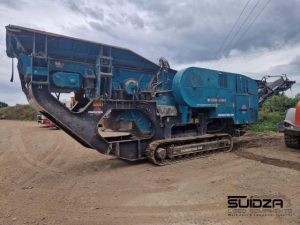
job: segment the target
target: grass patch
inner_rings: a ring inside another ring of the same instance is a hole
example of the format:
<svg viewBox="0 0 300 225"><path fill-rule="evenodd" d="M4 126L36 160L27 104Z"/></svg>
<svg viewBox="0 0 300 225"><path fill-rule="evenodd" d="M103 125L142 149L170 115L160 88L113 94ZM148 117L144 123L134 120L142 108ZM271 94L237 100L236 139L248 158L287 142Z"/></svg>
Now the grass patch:
<svg viewBox="0 0 300 225"><path fill-rule="evenodd" d="M5 108L0 108L0 119L17 120L22 120L31 121L36 119L36 112L33 108L28 105L20 105L18 104L14 106L3 107Z"/></svg>
<svg viewBox="0 0 300 225"><path fill-rule="evenodd" d="M300 101L300 94L297 94L295 97L291 98L283 94L281 94L277 96L274 96L264 103L263 107L260 109L259 116L259 122L256 124L251 125L246 128L250 132L260 132L273 131L277 131L277 124L283 121L285 117L286 113L286 111L290 108L295 107L298 101Z"/></svg>

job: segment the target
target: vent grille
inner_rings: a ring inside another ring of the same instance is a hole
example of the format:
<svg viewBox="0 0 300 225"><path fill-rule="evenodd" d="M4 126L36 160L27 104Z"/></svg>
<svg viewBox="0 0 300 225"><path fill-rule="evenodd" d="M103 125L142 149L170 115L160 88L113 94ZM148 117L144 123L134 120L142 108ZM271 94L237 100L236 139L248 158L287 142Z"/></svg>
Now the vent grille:
<svg viewBox="0 0 300 225"><path fill-rule="evenodd" d="M225 74L219 74L219 86L225 88L227 88L227 84L228 86L227 81L227 75Z"/></svg>

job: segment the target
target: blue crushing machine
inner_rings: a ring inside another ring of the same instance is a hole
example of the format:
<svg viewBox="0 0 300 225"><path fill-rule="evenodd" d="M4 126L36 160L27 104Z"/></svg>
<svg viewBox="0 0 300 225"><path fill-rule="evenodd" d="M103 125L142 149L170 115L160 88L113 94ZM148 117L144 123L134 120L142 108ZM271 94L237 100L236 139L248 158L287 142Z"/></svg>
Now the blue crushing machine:
<svg viewBox="0 0 300 225"><path fill-rule="evenodd" d="M156 64L137 54L127 49L31 29L12 25L7 25L6 30L6 37L7 57L18 59L18 70L23 92L32 106L80 143L86 147L94 149L101 153L113 155L121 159L132 161L146 159L157 165L164 165L176 161L196 157L204 153L215 151L230 151L233 145L232 136L244 134L244 126L258 122L259 107L267 98L291 87L294 82L280 76L276 81L276 85L268 82L264 79L260 81L251 79L245 75L192 67L178 71L171 69L168 62L163 58ZM60 93L73 93L76 103L70 110L57 99Z"/></svg>

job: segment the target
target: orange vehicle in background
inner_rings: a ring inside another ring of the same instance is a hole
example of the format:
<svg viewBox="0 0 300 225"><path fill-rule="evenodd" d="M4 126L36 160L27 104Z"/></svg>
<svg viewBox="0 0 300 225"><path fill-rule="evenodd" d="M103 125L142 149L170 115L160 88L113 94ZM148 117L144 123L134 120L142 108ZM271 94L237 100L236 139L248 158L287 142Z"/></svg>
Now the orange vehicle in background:
<svg viewBox="0 0 300 225"><path fill-rule="evenodd" d="M284 135L285 143L287 147L295 148L299 149L300 147L300 101L299 101L296 106L297 107L288 109L284 122Z"/></svg>

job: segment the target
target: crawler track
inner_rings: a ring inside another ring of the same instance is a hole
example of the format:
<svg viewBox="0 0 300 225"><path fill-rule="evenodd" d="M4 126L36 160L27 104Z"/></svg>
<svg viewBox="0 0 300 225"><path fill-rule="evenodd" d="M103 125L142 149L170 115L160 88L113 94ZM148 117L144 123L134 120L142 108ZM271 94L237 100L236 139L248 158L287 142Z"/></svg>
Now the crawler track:
<svg viewBox="0 0 300 225"><path fill-rule="evenodd" d="M232 137L228 134L209 134L205 135L191 137L184 137L168 139L153 141L155 142L150 143L149 147L147 151L148 160L154 164L159 165L165 165L199 157L205 154L210 153L217 151L231 151L233 146L233 142Z"/></svg>

